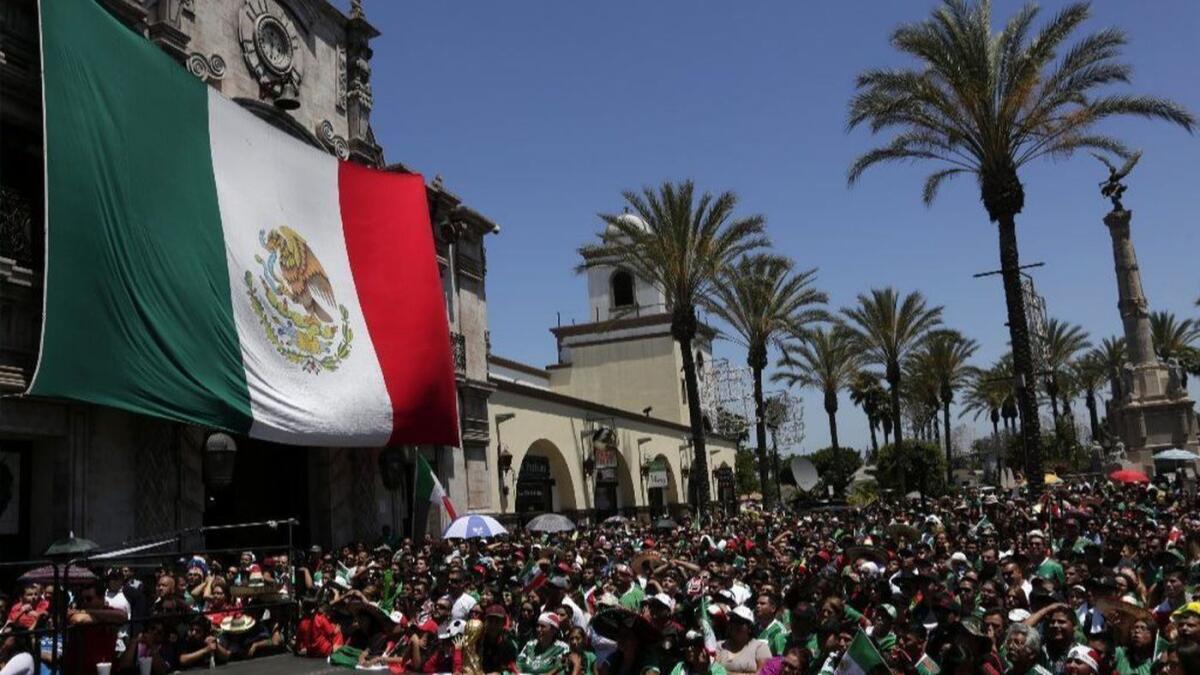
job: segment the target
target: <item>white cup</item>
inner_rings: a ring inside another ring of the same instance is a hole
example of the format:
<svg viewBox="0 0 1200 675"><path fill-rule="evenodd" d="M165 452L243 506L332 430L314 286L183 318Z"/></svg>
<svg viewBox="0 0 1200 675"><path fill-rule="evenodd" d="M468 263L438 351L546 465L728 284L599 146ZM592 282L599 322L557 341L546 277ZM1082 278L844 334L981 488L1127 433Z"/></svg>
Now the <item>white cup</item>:
<svg viewBox="0 0 1200 675"><path fill-rule="evenodd" d="M140 675L151 675L153 661L153 657L139 657L137 661Z"/></svg>
<svg viewBox="0 0 1200 675"><path fill-rule="evenodd" d="M97 675L110 675L112 666L111 663L103 662L101 663L96 663Z"/></svg>

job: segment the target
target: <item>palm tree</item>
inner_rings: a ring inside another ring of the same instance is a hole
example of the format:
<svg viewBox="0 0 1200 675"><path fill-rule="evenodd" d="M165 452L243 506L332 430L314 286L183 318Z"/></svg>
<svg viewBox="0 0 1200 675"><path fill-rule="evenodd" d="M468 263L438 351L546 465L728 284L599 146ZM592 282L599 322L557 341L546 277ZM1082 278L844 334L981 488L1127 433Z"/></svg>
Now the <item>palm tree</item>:
<svg viewBox="0 0 1200 675"><path fill-rule="evenodd" d="M1170 359L1176 359L1190 365L1195 359L1196 350L1193 345L1200 337L1200 325L1193 319L1178 320L1173 312L1157 311L1151 313L1150 319L1153 341L1156 354L1164 362Z"/></svg>
<svg viewBox="0 0 1200 675"><path fill-rule="evenodd" d="M792 262L785 258L763 254L755 254L742 259L725 271L710 297L703 304L731 327L734 340L747 347L747 361L753 375L756 416L757 455L764 505L768 508L772 507L773 493L765 488L769 484L765 411L763 389L763 372L768 365L768 349L784 330L801 330L826 316L820 306L828 301L827 295L811 286L817 270L794 272Z"/></svg>
<svg viewBox="0 0 1200 675"><path fill-rule="evenodd" d="M901 364L929 330L940 324L942 307L928 307L922 293L914 291L901 298L895 289L894 288L872 289L869 294L858 294L858 306L842 310L843 322L853 333L865 360L884 367L891 398L891 417L894 429L894 443L901 444L903 437L900 406L902 373Z"/></svg>
<svg viewBox="0 0 1200 675"><path fill-rule="evenodd" d="M1059 419L1059 392L1060 378L1077 354L1091 346L1087 333L1080 326L1066 323L1053 318L1046 323L1046 335L1043 354L1046 391L1051 403L1052 413L1055 420Z"/></svg>
<svg viewBox="0 0 1200 675"><path fill-rule="evenodd" d="M973 371L968 362L978 349L978 343L957 331L949 330L938 330L930 333L915 356L915 360L928 372L937 385L938 400L941 404L944 428L943 438L945 446L947 469L947 485L953 484L951 463L952 457L950 406L953 401L955 391L967 386Z"/></svg>
<svg viewBox="0 0 1200 675"><path fill-rule="evenodd" d="M1182 106L1165 99L1097 91L1110 84L1129 82L1130 67L1116 60L1127 40L1121 30L1109 29L1084 37L1064 51L1064 43L1089 15L1088 3L1071 3L1034 31L1038 7L1029 3L1016 13L998 34L992 30L990 1L945 0L929 19L895 28L890 42L898 50L920 61L916 67L868 70L857 77L857 92L849 105L848 127L866 124L875 132L895 133L890 143L861 155L848 170L848 182L853 185L868 167L887 162L933 159L940 167L925 180L923 201L931 205L943 181L960 174L974 174L989 221L997 223L1001 267L1009 330L1019 387L1018 397L1030 476L1042 476L1039 421L1036 413L1035 372L1022 293L1015 218L1024 208L1025 193L1018 170L1042 156L1066 157L1081 149L1103 151L1127 158L1132 153L1119 140L1096 132L1095 125L1112 117L1129 115L1169 121L1191 131L1196 119Z"/></svg>
<svg viewBox="0 0 1200 675"><path fill-rule="evenodd" d="M1092 350L1089 354L1097 360L1098 365L1109 379L1110 387L1110 396L1114 399L1121 399L1124 395L1120 372L1125 362L1126 344L1124 337L1114 337L1104 338L1100 346Z"/></svg>
<svg viewBox="0 0 1200 675"><path fill-rule="evenodd" d="M828 416L832 448L840 447L838 438L836 416L838 408L838 393L849 386L860 365L853 336L839 325L828 328L815 327L796 335L783 349L783 355L778 364L780 371L773 376L773 381L782 381L790 386L795 385L817 389L823 393L825 410Z"/></svg>
<svg viewBox="0 0 1200 675"><path fill-rule="evenodd" d="M880 384L880 375L874 372L862 370L856 374L849 387L849 393L851 401L862 409L867 416L872 448L872 453L877 453L879 448L875 429L881 424L880 413L886 403L886 393Z"/></svg>
<svg viewBox="0 0 1200 675"><path fill-rule="evenodd" d="M697 194L691 180L678 183L665 182L657 188L645 187L641 192L625 191L623 196L632 214L600 214L607 226L599 244L585 247L580 252L585 261L578 270L616 263L624 265L664 293L666 305L671 314L671 333L681 350L694 456L692 471L701 478L695 482L695 506L705 508L709 501L708 462L695 360L691 346L700 326L696 309L711 294L718 280L738 259L768 244L763 232L764 218L758 215L735 217L736 195L731 192Z"/></svg>
<svg viewBox="0 0 1200 675"><path fill-rule="evenodd" d="M1005 400L1009 394L1011 383L995 381L993 370L986 370L974 369L968 382L959 416L972 415L973 419L978 420L980 416L987 416L993 427L993 435L999 436L999 424L1001 420L1001 410Z"/></svg>
<svg viewBox="0 0 1200 675"><path fill-rule="evenodd" d="M914 437L920 440L930 440L936 433L940 439L935 422L940 407L939 400L939 387L936 377L917 357L918 351L905 360L902 367L904 377L901 389L901 398L905 416L910 420L910 424Z"/></svg>
<svg viewBox="0 0 1200 675"><path fill-rule="evenodd" d="M1074 362L1073 367L1073 375L1084 395L1085 405L1088 409L1091 438L1093 442L1098 441L1100 432L1096 395L1096 391L1106 377L1104 365L1095 349Z"/></svg>

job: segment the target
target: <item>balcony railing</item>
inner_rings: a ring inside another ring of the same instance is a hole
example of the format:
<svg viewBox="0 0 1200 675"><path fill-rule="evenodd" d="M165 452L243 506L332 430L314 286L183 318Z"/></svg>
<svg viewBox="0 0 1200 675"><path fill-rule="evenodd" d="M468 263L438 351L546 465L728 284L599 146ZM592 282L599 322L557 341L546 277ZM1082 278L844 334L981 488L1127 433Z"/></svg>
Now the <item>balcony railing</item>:
<svg viewBox="0 0 1200 675"><path fill-rule="evenodd" d="M466 351L466 340L465 335L455 332L451 332L451 342L454 365L456 372L465 374L467 366Z"/></svg>

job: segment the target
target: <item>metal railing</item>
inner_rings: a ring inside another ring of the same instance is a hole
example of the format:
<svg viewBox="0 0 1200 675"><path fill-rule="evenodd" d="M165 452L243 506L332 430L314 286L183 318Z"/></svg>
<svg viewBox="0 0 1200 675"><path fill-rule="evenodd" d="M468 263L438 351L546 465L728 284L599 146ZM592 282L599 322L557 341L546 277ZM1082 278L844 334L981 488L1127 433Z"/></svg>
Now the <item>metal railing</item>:
<svg viewBox="0 0 1200 675"><path fill-rule="evenodd" d="M67 556L52 556L39 559L0 562L0 572L11 569L50 567L53 592L49 607L52 623L49 628L34 628L23 633L37 639L48 635L52 636L49 666L52 672L58 672L67 634L76 627L68 626L68 603L67 587L97 583L99 578L73 583L69 574L72 568L88 568L99 564L108 567L142 567L146 561L178 561L181 553L177 550L153 552L147 551L183 541L187 537L213 532L238 529L287 527L288 544L250 548L261 553L287 552L289 562L288 577L295 580L293 527L300 522L293 518L191 528L156 536L130 540L113 547L97 549ZM150 621L185 620L189 618L233 611L245 612L247 608L224 608L213 610L150 614L130 617L123 625L140 625ZM293 593L284 600L253 603L252 611L275 608L297 609L298 600ZM247 547L237 548L191 549L186 553L192 556L242 553ZM285 623L285 639L295 631L292 623L299 612L288 611L291 622ZM38 663L42 650L38 647Z"/></svg>

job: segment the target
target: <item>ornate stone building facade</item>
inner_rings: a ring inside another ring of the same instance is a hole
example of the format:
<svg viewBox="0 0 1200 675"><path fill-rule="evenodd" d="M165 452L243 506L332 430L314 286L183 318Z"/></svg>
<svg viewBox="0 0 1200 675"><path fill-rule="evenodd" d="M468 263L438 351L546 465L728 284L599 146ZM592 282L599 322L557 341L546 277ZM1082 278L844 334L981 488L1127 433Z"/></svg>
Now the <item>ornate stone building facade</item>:
<svg viewBox="0 0 1200 675"><path fill-rule="evenodd" d="M379 449L292 448L240 438L232 485L220 491L207 486L203 466L205 430L90 405L9 397L0 400L0 559L35 555L70 530L106 545L135 537L203 525L261 519L299 518L296 541L335 545L356 538L376 538L383 524L406 529L413 448L405 449L400 488L389 491L380 477ZM97 0L125 25L155 43L198 78L294 137L343 158L388 170L408 172L401 163L388 164L372 130L371 42L380 36L355 0L345 14L325 0ZM39 341L43 255L42 128L36 0L0 0L0 345L0 393L21 393L35 365ZM480 512L495 510L487 460L489 399L485 236L499 229L435 180L426 186L451 327L464 448L419 448L438 471L456 503ZM210 544L242 544L227 538Z"/></svg>

